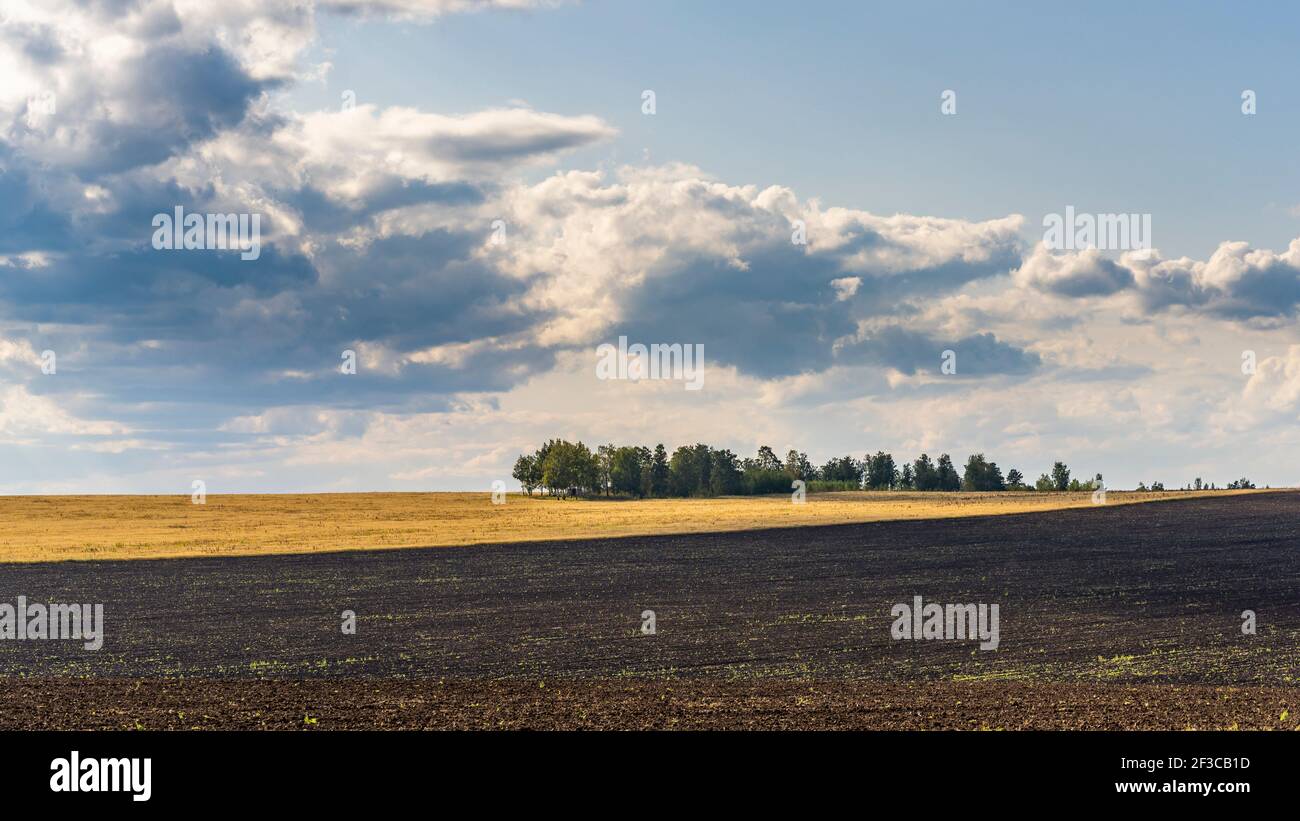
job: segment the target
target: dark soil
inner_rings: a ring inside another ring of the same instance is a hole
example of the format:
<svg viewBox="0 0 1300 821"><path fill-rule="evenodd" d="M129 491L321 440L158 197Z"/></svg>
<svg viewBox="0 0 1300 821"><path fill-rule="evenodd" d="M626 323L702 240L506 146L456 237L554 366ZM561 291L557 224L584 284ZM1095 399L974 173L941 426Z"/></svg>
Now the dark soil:
<svg viewBox="0 0 1300 821"><path fill-rule="evenodd" d="M696 678L676 680L612 680L606 679L469 681L315 680L14 680L0 690L0 729L244 729L267 730L360 729L702 729L902 730L1075 729L1295 729L1300 722L1300 689L1279 687L1214 687L1198 685L1142 685L919 682L894 684L860 681L728 681Z"/></svg>

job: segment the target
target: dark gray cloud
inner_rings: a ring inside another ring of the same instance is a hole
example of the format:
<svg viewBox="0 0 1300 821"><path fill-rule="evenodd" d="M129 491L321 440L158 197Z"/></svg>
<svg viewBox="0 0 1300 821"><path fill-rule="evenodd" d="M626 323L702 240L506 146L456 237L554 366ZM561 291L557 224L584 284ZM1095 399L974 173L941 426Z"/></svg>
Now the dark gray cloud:
<svg viewBox="0 0 1300 821"><path fill-rule="evenodd" d="M855 327L849 304L836 303L828 282L836 276L833 259L808 257L787 243L769 246L746 257L748 268L743 271L726 260L696 256L672 260L668 267L647 278L647 284L632 295L624 311L629 319L619 324L614 335L627 334L629 341L704 344L709 361L733 365L745 372L765 378L822 369L830 364L831 343L838 337L852 332Z"/></svg>
<svg viewBox="0 0 1300 821"><path fill-rule="evenodd" d="M48 192L42 184L40 171L30 167L7 146L0 143L0 254L14 254L65 248L80 243L73 226L69 210L50 200Z"/></svg>
<svg viewBox="0 0 1300 821"><path fill-rule="evenodd" d="M391 209L423 205L470 206L482 203L485 198L485 185L464 181L432 183L420 180L409 180L393 177L382 185L374 186L363 201L343 203L331 198L317 188L304 186L288 191L271 188L277 199L294 208L316 232L341 233Z"/></svg>
<svg viewBox="0 0 1300 821"><path fill-rule="evenodd" d="M27 60L38 66L47 66L55 64L65 57L65 49L59 41L56 30L50 26L36 24L9 22L6 26L8 39Z"/></svg>
<svg viewBox="0 0 1300 821"><path fill-rule="evenodd" d="M822 370L847 358L834 355L833 346L837 339L855 334L859 319L884 316L900 318L917 313L914 301L946 294L970 282L1004 273L1019 260L1011 249L977 262L954 261L900 272L844 269L844 260L867 247L888 244L879 234L864 233L833 254L810 255L788 242L771 242L745 252L743 269L724 259L699 257L673 258L632 296L625 310L628 319L618 324L616 335L625 333L631 341L704 343L708 360L735 366L745 373L766 379ZM919 355L907 346L924 341L921 335L902 332L876 342L874 363L912 372L920 361L930 362L929 353ZM970 339L972 359L996 373L1024 372L1025 361L999 357L977 338ZM862 281L852 296L842 298L830 281L855 276Z"/></svg>
<svg viewBox="0 0 1300 821"><path fill-rule="evenodd" d="M920 372L940 373L945 351L952 351L955 355L956 372L952 376L964 378L1030 374L1042 364L1039 355L999 340L992 333L980 333L953 340L937 338L925 333L890 325L844 347L839 352L838 361L847 364L869 363L889 367L910 375Z"/></svg>
<svg viewBox="0 0 1300 821"><path fill-rule="evenodd" d="M129 119L104 117L82 120L86 141L96 149L69 161L68 167L88 179L162 161L242 121L250 101L277 84L273 82L253 80L225 50L214 47L195 52L174 48L154 49L125 65L113 91L115 103L132 113Z"/></svg>

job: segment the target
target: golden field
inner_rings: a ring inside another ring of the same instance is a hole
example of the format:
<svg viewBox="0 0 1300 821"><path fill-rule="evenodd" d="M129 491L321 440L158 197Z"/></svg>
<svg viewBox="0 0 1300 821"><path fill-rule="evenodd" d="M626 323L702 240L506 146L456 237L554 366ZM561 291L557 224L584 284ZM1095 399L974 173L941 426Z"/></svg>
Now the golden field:
<svg viewBox="0 0 1300 821"><path fill-rule="evenodd" d="M1092 506L1090 493L955 493L843 492L808 495L806 504L794 505L788 496L639 500L568 500L510 495L504 505L492 505L489 493L407 493L208 495L206 505L193 505L188 496L0 496L0 562L228 556L430 546L458 546L496 542L745 530L761 528L1018 513ZM1107 504L1125 504L1204 495L1191 492L1109 492Z"/></svg>

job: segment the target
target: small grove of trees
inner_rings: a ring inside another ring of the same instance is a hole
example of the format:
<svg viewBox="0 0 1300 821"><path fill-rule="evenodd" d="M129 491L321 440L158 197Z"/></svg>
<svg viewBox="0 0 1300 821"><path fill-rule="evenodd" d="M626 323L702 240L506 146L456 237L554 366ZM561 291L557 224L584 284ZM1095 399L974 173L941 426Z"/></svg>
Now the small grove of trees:
<svg viewBox="0 0 1300 821"><path fill-rule="evenodd" d="M550 495L616 494L640 497L669 495L670 479L670 464L663 444L655 448L602 446L594 453L584 444L555 439L547 442L531 455L520 455L511 473L528 495L539 489Z"/></svg>
<svg viewBox="0 0 1300 821"><path fill-rule="evenodd" d="M969 456L960 475L948 453L934 460L927 453L900 466L891 454L880 450L859 460L850 455L834 457L819 467L803 452L791 448L782 460L770 446L761 446L753 458L742 458L729 450L699 444L677 447L670 455L663 444L649 447L604 445L592 450L583 443L552 438L531 454L519 455L512 474L529 496L537 491L556 496L595 495L641 498L771 494L790 492L793 480L803 480L810 491L863 489L933 491L1090 490L1100 486L1101 476L1084 484L1071 477L1068 467L1059 461L1030 488L1019 470L1012 468L1004 476L999 466L980 453Z"/></svg>
<svg viewBox="0 0 1300 821"><path fill-rule="evenodd" d="M922 491L955 491L961 489L961 481L948 454L942 454L937 461L932 462L928 454L922 454L914 463L912 472L913 476L911 489Z"/></svg>
<svg viewBox="0 0 1300 821"><path fill-rule="evenodd" d="M1050 474L1042 473L1035 483L1034 489L1038 491L1071 491L1075 492L1095 490L1103 486L1103 476L1099 473L1092 479L1082 481L1071 477L1071 471L1065 463L1058 461L1054 463Z"/></svg>
<svg viewBox="0 0 1300 821"><path fill-rule="evenodd" d="M1194 490L1198 491L1207 490L1219 490L1217 484L1204 482L1200 477L1197 477L1192 484L1183 488L1185 490ZM1234 490L1241 489L1255 489L1256 485L1244 477L1228 483L1224 489Z"/></svg>
<svg viewBox="0 0 1300 821"><path fill-rule="evenodd" d="M1066 464L1058 460L1029 487L1022 472L1012 467L1004 476L999 466L980 453L969 456L960 475L948 453L933 459L924 453L912 462L899 465L891 454L880 450L859 460L850 455L832 458L818 468L805 453L791 448L782 460L770 446L761 446L754 458L742 458L728 450L701 444L679 447L669 454L662 443L655 447L602 445L593 452L585 444L552 438L532 454L519 455L512 474L527 495L538 491L557 496L596 495L646 498L790 493L793 480L804 480L809 491L851 490L982 491L1092 491L1104 486L1101 473L1084 482L1074 477ZM1227 489L1252 489L1256 486L1245 477L1229 482ZM1137 490L1165 491L1164 483L1139 484ZM1218 489L1198 478L1185 489Z"/></svg>

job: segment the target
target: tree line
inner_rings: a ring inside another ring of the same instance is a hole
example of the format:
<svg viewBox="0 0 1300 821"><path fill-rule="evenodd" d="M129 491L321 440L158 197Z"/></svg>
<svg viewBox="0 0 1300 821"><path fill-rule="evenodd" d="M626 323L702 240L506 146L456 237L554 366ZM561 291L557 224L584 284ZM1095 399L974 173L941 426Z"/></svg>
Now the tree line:
<svg viewBox="0 0 1300 821"><path fill-rule="evenodd" d="M750 495L790 492L793 480L803 480L808 491L850 490L983 491L1090 491L1102 487L1102 474L1083 481L1073 477L1067 465L1059 461L1030 485L1018 469L1003 470L982 453L971 454L960 473L947 453L933 460L927 453L900 466L888 452L879 451L860 460L850 455L833 458L820 467L812 464L806 453L791 449L783 460L767 445L760 447L754 458L741 458L731 451L702 444L678 447L670 456L662 443L655 447L602 445L593 450L583 443L552 438L531 454L519 455L512 473L527 495L539 490L550 495L600 495L642 498ZM1163 483L1152 482L1151 490L1164 490Z"/></svg>

